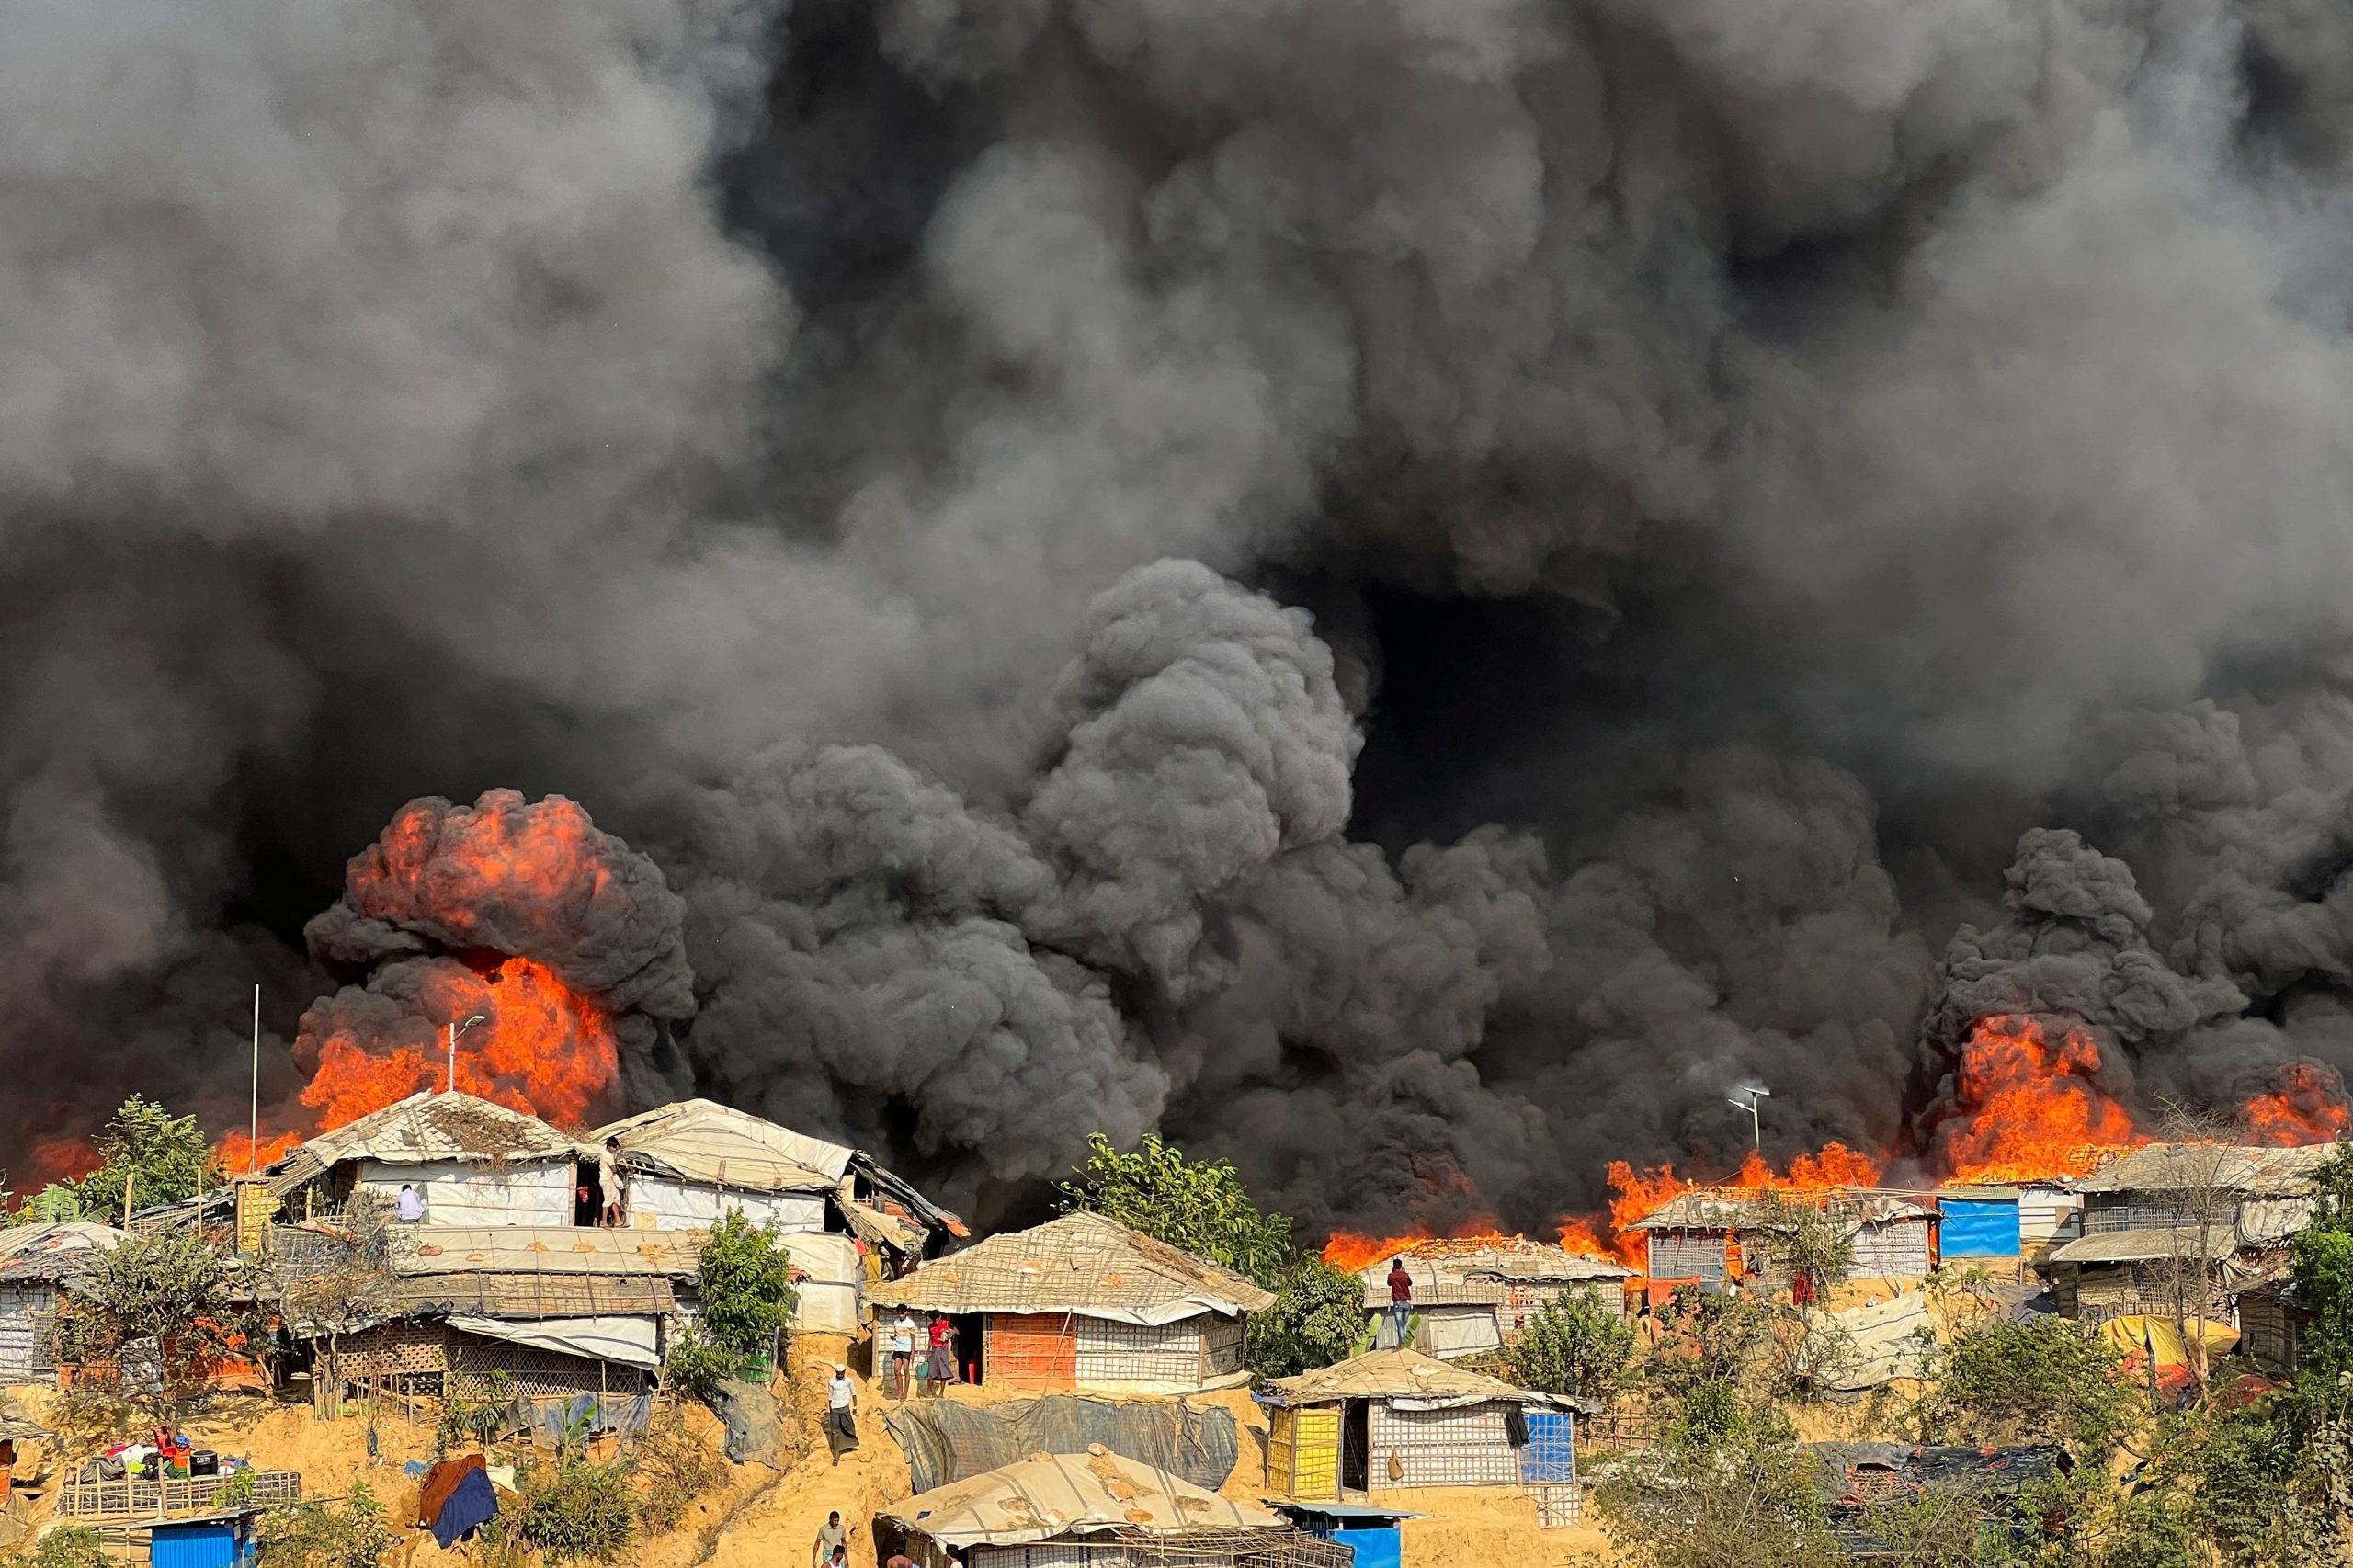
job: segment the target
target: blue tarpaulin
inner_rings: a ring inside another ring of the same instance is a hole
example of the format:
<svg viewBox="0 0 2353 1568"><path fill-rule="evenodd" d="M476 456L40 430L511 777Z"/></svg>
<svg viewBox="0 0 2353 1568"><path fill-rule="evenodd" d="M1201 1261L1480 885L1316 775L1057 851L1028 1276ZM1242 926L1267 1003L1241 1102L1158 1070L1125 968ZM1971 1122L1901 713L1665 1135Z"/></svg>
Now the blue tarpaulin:
<svg viewBox="0 0 2353 1568"><path fill-rule="evenodd" d="M2014 1257L2020 1255L2019 1205L2016 1199L1941 1199L1941 1255L1947 1258L1986 1257Z"/></svg>
<svg viewBox="0 0 2353 1568"><path fill-rule="evenodd" d="M1391 1526L1386 1528L1335 1530L1326 1539L1353 1549L1355 1568L1402 1568L1402 1533L1398 1528Z"/></svg>
<svg viewBox="0 0 2353 1568"><path fill-rule="evenodd" d="M430 1526L438 1545L446 1551L465 1536L494 1517L497 1512L496 1495L485 1472L479 1468L467 1471Z"/></svg>
<svg viewBox="0 0 2353 1568"><path fill-rule="evenodd" d="M254 1559L241 1525L228 1520L204 1520L157 1523L151 1531L150 1560L153 1568L247 1568Z"/></svg>
<svg viewBox="0 0 2353 1568"><path fill-rule="evenodd" d="M1574 1415L1567 1412L1544 1412L1530 1409L1524 1415L1529 1440L1521 1453L1522 1482L1527 1484L1572 1483L1575 1478L1574 1456Z"/></svg>

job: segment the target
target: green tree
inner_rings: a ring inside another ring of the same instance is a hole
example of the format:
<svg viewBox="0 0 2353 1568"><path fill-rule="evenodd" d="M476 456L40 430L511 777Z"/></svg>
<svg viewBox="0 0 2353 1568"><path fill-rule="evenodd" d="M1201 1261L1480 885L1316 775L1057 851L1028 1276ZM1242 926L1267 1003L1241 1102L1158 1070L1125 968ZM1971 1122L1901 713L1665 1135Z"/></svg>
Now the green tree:
<svg viewBox="0 0 2353 1568"><path fill-rule="evenodd" d="M1768 1408L1745 1407L1728 1384L1718 1382L1695 1388L1664 1441L1614 1464L1595 1493L1620 1561L1636 1568L1813 1568L1842 1556L1828 1527L1817 1461L1797 1444L1790 1426Z"/></svg>
<svg viewBox="0 0 2353 1568"><path fill-rule="evenodd" d="M699 1270L699 1297L703 1328L711 1340L736 1358L750 1358L773 1349L789 1323L797 1297L791 1284L790 1258L775 1221L755 1228L739 1209L732 1209L702 1249Z"/></svg>
<svg viewBox="0 0 2353 1568"><path fill-rule="evenodd" d="M120 1220L127 1188L134 1210L182 1202L195 1197L200 1181L205 1187L220 1187L223 1179L212 1150L193 1117L175 1117L163 1106L132 1093L112 1115L97 1141L102 1165L72 1186L84 1212Z"/></svg>
<svg viewBox="0 0 2353 1568"><path fill-rule="evenodd" d="M1315 1254L1302 1254L1284 1271L1272 1308L1250 1319L1246 1352L1247 1368L1261 1379L1285 1377L1338 1362L1357 1353L1369 1337L1370 1320L1364 1307L1364 1285L1358 1276L1340 1270Z"/></svg>
<svg viewBox="0 0 2353 1568"><path fill-rule="evenodd" d="M80 1365L114 1361L119 1369L127 1396L159 1418L174 1422L206 1388L210 1365L239 1348L250 1325L232 1299L234 1261L197 1231L173 1230L146 1235L132 1233L98 1257L90 1267L72 1310L61 1316L57 1331L62 1358Z"/></svg>
<svg viewBox="0 0 2353 1568"><path fill-rule="evenodd" d="M1944 1381L1930 1418L1975 1437L2030 1437L2066 1442L2084 1459L2103 1460L2139 1419L2139 1394L2120 1376L2118 1354L2091 1325L2053 1316L2040 1316L2024 1323L1995 1321L1977 1324L1960 1335L1949 1346Z"/></svg>
<svg viewBox="0 0 2353 1568"><path fill-rule="evenodd" d="M258 1568L374 1568L396 1542L397 1535L388 1522L385 1507L376 1502L366 1483L355 1483L342 1502L314 1501L263 1514L258 1533Z"/></svg>
<svg viewBox="0 0 2353 1568"><path fill-rule="evenodd" d="M2304 1376L2329 1381L2353 1369L2353 1143L2342 1143L2313 1173L2319 1193L2313 1219L2291 1241L2291 1266L2296 1296L2310 1317L2303 1326L2299 1344Z"/></svg>
<svg viewBox="0 0 2353 1568"><path fill-rule="evenodd" d="M1064 1212L1095 1211L1192 1255L1240 1273L1270 1290L1279 1290L1292 1255L1292 1221L1286 1213L1260 1211L1229 1162L1192 1162L1154 1135L1148 1135L1134 1152L1122 1153L1100 1132L1089 1135L1089 1156L1063 1187Z"/></svg>
<svg viewBox="0 0 2353 1568"><path fill-rule="evenodd" d="M1510 1379L1522 1387L1556 1394L1606 1399L1624 1387L1637 1343L1635 1331L1620 1313L1605 1309L1588 1290L1575 1290L1548 1301L1504 1354Z"/></svg>

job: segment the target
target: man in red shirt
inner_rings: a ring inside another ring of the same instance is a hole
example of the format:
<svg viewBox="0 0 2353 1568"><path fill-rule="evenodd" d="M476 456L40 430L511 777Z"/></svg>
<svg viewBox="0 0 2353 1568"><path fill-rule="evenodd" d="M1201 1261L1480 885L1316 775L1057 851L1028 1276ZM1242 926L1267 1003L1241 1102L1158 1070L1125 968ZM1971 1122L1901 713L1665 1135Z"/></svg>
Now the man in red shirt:
<svg viewBox="0 0 2353 1568"><path fill-rule="evenodd" d="M1394 1341L1397 1346L1404 1347L1407 1343L1407 1330L1412 1309L1412 1280L1401 1256L1392 1259L1392 1267L1387 1278L1392 1295L1392 1309L1395 1331Z"/></svg>

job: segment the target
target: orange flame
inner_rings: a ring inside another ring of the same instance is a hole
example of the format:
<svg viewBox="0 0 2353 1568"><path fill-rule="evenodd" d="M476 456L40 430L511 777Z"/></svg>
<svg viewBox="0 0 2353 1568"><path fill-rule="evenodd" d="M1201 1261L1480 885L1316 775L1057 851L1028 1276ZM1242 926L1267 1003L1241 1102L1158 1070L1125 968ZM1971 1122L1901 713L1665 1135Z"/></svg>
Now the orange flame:
<svg viewBox="0 0 2353 1568"><path fill-rule="evenodd" d="M2337 1072L2324 1065L2293 1062L2283 1066L2281 1089L2253 1097L2243 1109L2242 1118L2251 1141L2285 1148L2333 1141L2353 1131L2353 1108L2348 1108L2344 1085Z"/></svg>
<svg viewBox="0 0 2353 1568"><path fill-rule="evenodd" d="M19 1194L32 1194L51 1183L74 1180L97 1169L104 1162L97 1149L86 1139L73 1134L52 1134L35 1139L28 1148L24 1170L14 1175L10 1189Z"/></svg>
<svg viewBox="0 0 2353 1568"><path fill-rule="evenodd" d="M1646 1266L1645 1240L1631 1227L1683 1193L1702 1188L1743 1192L1824 1192L1876 1186L1882 1173L1877 1161L1833 1141L1815 1153L1794 1155L1786 1172L1776 1172L1757 1151L1750 1150L1738 1171L1724 1181L1704 1184L1684 1177L1667 1165L1639 1169L1625 1161L1610 1162L1607 1176L1614 1191L1605 1221L1599 1217L1564 1220L1561 1229L1562 1244L1571 1250L1610 1258L1639 1270Z"/></svg>
<svg viewBox="0 0 2353 1568"><path fill-rule="evenodd" d="M607 1014L571 991L549 968L527 959L510 957L486 976L450 960L438 964L426 980L419 999L428 1017L404 1017L391 1037L364 1035L347 1023L316 1039L306 1028L297 1048L315 1054L318 1068L300 1100L318 1111L320 1131L330 1131L412 1095L446 1089L449 1072L441 1031L429 1018L461 1020L481 1012L490 1020L458 1036L456 1088L563 1126L580 1126L619 1077L619 1044Z"/></svg>
<svg viewBox="0 0 2353 1568"><path fill-rule="evenodd" d="M473 938L504 950L518 946L538 949L532 934L552 943L565 935L558 925L566 912L591 903L606 892L611 875L597 848L597 832L584 807L557 795L526 807L513 791L492 791L476 809L420 801L403 808L374 846L347 867L347 900L362 914L396 922L422 915L460 939ZM496 911L495 940L481 927L489 911ZM540 929L517 931L517 924Z"/></svg>
<svg viewBox="0 0 2353 1568"><path fill-rule="evenodd" d="M1955 1180L1989 1182L2032 1180L2087 1173L2106 1155L2149 1142L2126 1109L2095 1082L2102 1063L2099 1044L2086 1030L2070 1027L2055 1042L2037 1017L2010 1014L1981 1019L1972 1028L1955 1074L1963 1116L1947 1123L1938 1138L1941 1163Z"/></svg>

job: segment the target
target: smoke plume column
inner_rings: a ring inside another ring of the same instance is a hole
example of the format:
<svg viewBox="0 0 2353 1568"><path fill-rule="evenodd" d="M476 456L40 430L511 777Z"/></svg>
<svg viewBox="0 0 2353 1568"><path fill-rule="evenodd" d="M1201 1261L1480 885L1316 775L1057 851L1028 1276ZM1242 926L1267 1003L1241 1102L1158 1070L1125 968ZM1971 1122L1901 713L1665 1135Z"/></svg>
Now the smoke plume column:
<svg viewBox="0 0 2353 1568"><path fill-rule="evenodd" d="M300 1097L328 1128L410 1094L447 1085L446 1030L480 1014L485 1020L458 1036L457 1086L573 1126L659 1080L653 1059L665 1028L690 1016L694 1000L683 938L684 906L651 860L595 826L583 808L560 795L529 804L517 791L495 790L466 808L436 797L409 801L373 845L348 862L343 898L311 922L305 931L313 958L332 973L365 978L316 1003L302 1017L294 1054L313 1075Z"/></svg>

